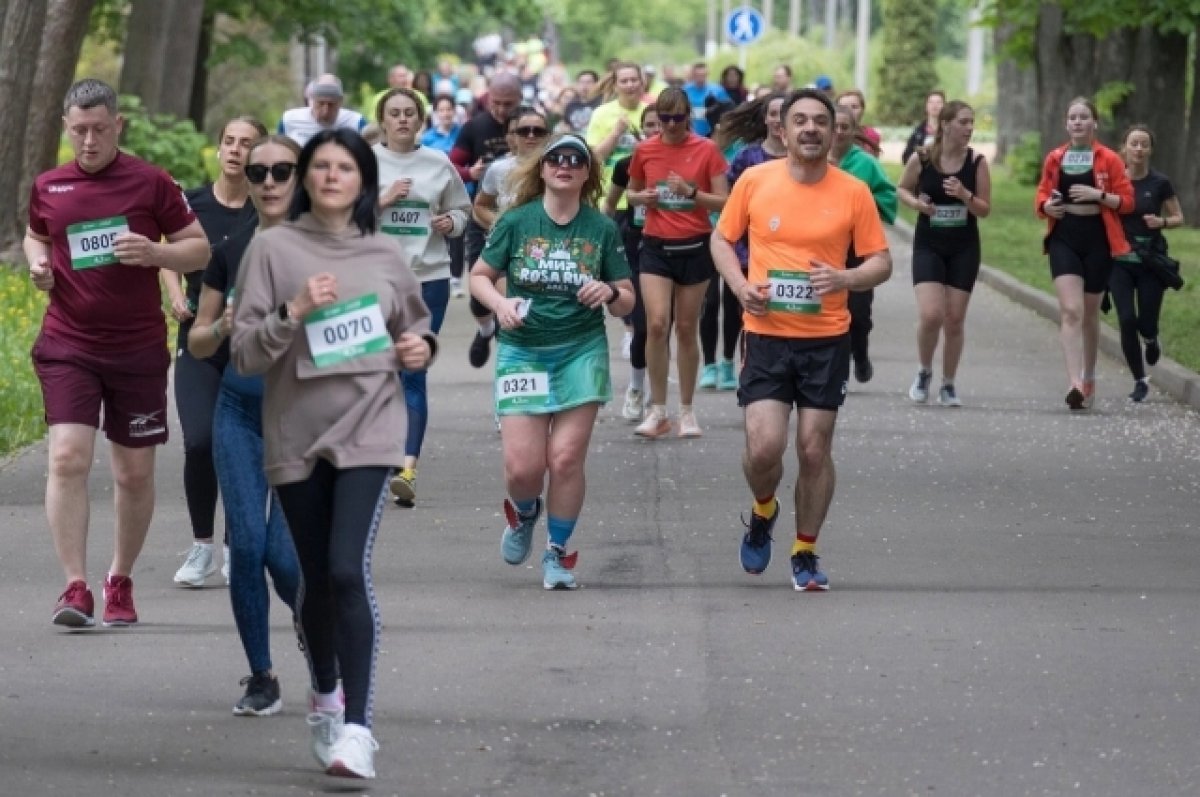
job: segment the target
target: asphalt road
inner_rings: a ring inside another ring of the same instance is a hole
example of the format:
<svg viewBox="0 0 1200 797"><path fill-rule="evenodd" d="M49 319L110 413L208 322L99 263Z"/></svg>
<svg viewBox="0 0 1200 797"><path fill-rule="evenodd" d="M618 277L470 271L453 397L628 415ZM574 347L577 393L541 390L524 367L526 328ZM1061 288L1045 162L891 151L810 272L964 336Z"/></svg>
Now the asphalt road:
<svg viewBox="0 0 1200 797"><path fill-rule="evenodd" d="M819 547L833 588L825 594L794 593L787 568L788 522L780 522L776 561L760 578L742 573L736 553L749 498L740 472L741 420L732 393L704 393L696 401L703 439L639 441L611 406L603 410L588 461L589 495L578 531L580 591L547 594L535 567L510 568L499 559L502 488L499 440L491 420L489 375L465 364L471 329L465 301L455 299L431 381L433 416L413 510L389 509L373 561L385 627L377 682L378 795L1004 795L1189 795L1199 793L1200 420L1158 392L1140 407L1125 400L1131 382L1117 361L1101 361L1097 410L1069 415L1055 327L981 285L969 311L967 351L957 384L966 407L913 406L905 396L916 365L907 243L897 240L897 273L877 296L873 382L852 386L834 444L840 484ZM0 662L0 795L300 795L357 792L316 772L304 723L306 676L281 603L273 604L273 653L284 691L284 713L264 720L231 716L246 668L223 585L184 591L170 581L188 542L179 435L159 453L159 510L134 578L141 622L136 628L67 633L48 622L62 580L43 519L45 447L36 445L0 468L0 600L11 609ZM111 484L103 451L92 478L91 580L96 589L111 551ZM626 385L626 366L615 354L616 392ZM789 451L784 490L789 495L797 464Z"/></svg>

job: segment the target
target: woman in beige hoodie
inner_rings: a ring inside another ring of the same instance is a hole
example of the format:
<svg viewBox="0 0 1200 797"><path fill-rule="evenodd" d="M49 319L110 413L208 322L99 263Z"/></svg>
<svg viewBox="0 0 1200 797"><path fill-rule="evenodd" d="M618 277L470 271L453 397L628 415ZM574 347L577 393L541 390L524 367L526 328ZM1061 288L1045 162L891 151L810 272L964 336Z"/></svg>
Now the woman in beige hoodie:
<svg viewBox="0 0 1200 797"><path fill-rule="evenodd" d="M395 429L404 427L405 403L395 371L425 369L437 348L419 285L399 245L389 236L377 235L378 165L367 144L354 131L334 130L321 132L307 143L298 159L297 188L287 222L258 234L247 250L238 275L231 342L233 363L242 374L265 374L263 410L264 465L269 483L276 489L294 541L303 576L296 600L303 644L313 679L310 722L314 755L329 775L374 778L374 752L379 748L370 732L374 669L380 623L370 575L371 552L393 469L403 461L403 440L396 440ZM337 689L340 673L345 700Z"/></svg>

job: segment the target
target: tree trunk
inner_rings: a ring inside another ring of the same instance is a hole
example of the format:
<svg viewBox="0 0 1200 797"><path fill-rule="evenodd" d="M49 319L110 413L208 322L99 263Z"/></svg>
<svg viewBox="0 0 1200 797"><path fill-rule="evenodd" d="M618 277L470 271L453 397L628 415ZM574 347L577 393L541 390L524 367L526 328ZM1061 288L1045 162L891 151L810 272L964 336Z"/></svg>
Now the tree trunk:
<svg viewBox="0 0 1200 797"><path fill-rule="evenodd" d="M128 21L119 93L138 95L147 111L154 113L169 113L180 118L187 118L190 108L195 63L205 3L192 0L132 0Z"/></svg>
<svg viewBox="0 0 1200 797"><path fill-rule="evenodd" d="M21 184L18 194L20 219L27 216L30 185L38 174L53 167L56 163L61 130L62 100L71 84L89 23L90 13L97 0L50 0L44 27L25 129L25 148Z"/></svg>
<svg viewBox="0 0 1200 797"><path fill-rule="evenodd" d="M1200 157L1195 156L1200 151L1200 94L1194 90L1191 104L1185 150L1193 156L1185 159L1185 167L1176 175L1171 175L1173 184L1182 206L1185 222L1191 226L1200 226ZM1192 65L1192 87L1200 86L1200 54L1195 54Z"/></svg>
<svg viewBox="0 0 1200 797"><path fill-rule="evenodd" d="M47 0L24 0L2 4L0 20L0 97L4 98L7 113L0 114L0 253L10 253L23 237L24 221L19 214L19 195L24 157L26 114L21 111L29 107L47 10Z"/></svg>
<svg viewBox="0 0 1200 797"><path fill-rule="evenodd" d="M1001 25L994 29L994 50L997 54L997 97L996 112L997 136L995 162L1001 163L1010 149L1015 146L1026 133L1039 131L1038 109L1037 76L1033 66L1022 66L1012 59L1002 56L1004 47L1013 34L1013 25Z"/></svg>
<svg viewBox="0 0 1200 797"><path fill-rule="evenodd" d="M198 131L205 132L207 104L208 67L207 62L211 51L215 22L215 14L206 10L201 21L194 64L189 110L188 114Z"/></svg>

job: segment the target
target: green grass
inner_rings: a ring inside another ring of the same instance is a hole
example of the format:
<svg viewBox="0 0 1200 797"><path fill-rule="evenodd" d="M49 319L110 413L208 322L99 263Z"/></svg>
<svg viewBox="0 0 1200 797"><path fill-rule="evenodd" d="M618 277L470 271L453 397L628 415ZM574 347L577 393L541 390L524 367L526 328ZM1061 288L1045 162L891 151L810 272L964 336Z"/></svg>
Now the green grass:
<svg viewBox="0 0 1200 797"><path fill-rule="evenodd" d="M1034 215L1034 188L1019 185L1006 174L1002 167L992 170L993 193L991 215L979 223L984 262L1035 288L1053 294L1053 287L1048 264L1042 252L1042 240L1047 226ZM1165 350L1171 358L1193 370L1200 370L1200 229L1182 228L1169 231L1167 235L1172 256L1179 260L1186 284L1181 291L1167 291L1160 324L1160 334ZM910 223L915 223L916 212L902 206L899 216ZM892 163L884 165L890 177L896 181L900 174L900 165ZM1103 320L1115 329L1116 315L1111 312Z"/></svg>
<svg viewBox="0 0 1200 797"><path fill-rule="evenodd" d="M39 329L46 304L46 295L33 287L26 272L0 264L0 458L5 457L23 446L44 436L46 432L40 387L32 367L30 351Z"/></svg>

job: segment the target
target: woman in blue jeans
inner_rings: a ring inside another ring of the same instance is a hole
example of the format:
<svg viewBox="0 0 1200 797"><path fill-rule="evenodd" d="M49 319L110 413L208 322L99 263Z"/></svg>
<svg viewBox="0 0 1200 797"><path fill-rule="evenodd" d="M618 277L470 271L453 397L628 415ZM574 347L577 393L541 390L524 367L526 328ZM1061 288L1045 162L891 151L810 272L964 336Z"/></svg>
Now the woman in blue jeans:
<svg viewBox="0 0 1200 797"><path fill-rule="evenodd" d="M262 410L263 378L241 376L230 363L223 372L213 424L214 459L229 532L230 559L230 595L236 624L252 673L241 681L246 691L232 711L237 716L267 716L281 709L280 686L272 671L269 640L270 594L264 573L270 573L277 595L294 611L299 571L295 549L276 496L268 487L263 464ZM249 184L249 194L258 214L257 228L252 222L232 234L215 249L204 276L197 316L188 338L189 351L196 357L207 357L227 347L231 323L230 301L242 255L257 231L285 220L292 196L299 147L288 137L271 135L254 143L244 168Z"/></svg>

